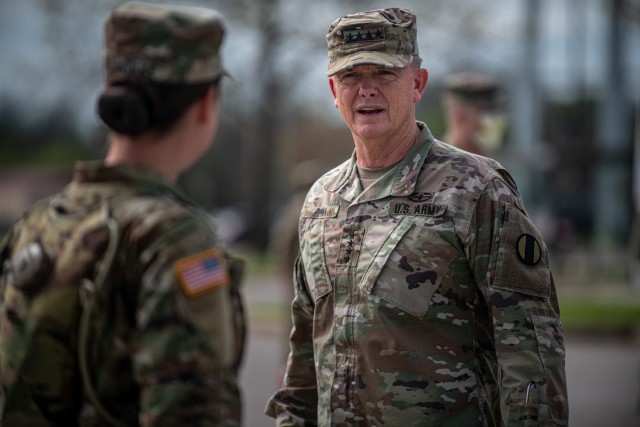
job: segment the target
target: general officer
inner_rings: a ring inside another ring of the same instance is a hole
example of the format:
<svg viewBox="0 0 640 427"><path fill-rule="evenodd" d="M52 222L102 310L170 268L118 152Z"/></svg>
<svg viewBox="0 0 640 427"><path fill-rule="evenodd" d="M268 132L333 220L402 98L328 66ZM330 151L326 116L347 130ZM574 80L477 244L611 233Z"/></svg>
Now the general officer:
<svg viewBox="0 0 640 427"><path fill-rule="evenodd" d="M444 93L442 99L446 126L443 141L466 151L485 156L489 156L501 147L507 125L507 118L505 112L506 103L501 88L496 80L484 74L476 72L460 72L448 76L445 82Z"/></svg>
<svg viewBox="0 0 640 427"><path fill-rule="evenodd" d="M0 368L3 393L0 405L3 426L235 426L241 423L241 399L237 377L244 340L244 320L238 288L242 264L221 247L212 225L203 211L187 199L174 183L179 175L200 158L210 145L217 128L220 105L219 81L226 73L219 54L225 30L222 17L211 9L164 6L133 2L114 9L105 23L106 58L106 85L98 100L98 113L109 129L109 147L105 160L76 163L72 182L60 193L36 203L11 230L0 247L2 298L0 317Z"/></svg>
<svg viewBox="0 0 640 427"><path fill-rule="evenodd" d="M419 425L424 426L565 425L568 420L563 333L547 250L540 234L529 218L511 176L497 162L462 151L433 138L426 124L415 120L415 106L426 87L428 72L421 68L416 39L416 16L408 10L390 8L347 15L332 22L327 37L329 50L328 81L337 106L352 135L356 150L349 160L323 175L309 191L300 218L300 254L296 263L291 350L284 385L269 401L266 411L279 426L334 425Z"/></svg>

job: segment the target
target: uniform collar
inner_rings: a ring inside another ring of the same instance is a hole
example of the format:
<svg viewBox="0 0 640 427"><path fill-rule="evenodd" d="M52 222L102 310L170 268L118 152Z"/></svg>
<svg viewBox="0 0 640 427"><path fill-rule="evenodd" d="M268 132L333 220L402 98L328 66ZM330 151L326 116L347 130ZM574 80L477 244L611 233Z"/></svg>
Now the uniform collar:
<svg viewBox="0 0 640 427"><path fill-rule="evenodd" d="M87 189L91 187L91 192L96 200L127 194L146 196L156 196L170 194L186 202L193 203L176 185L164 178L161 174L150 169L131 164L113 165L107 165L102 161L81 161L75 163L72 182L63 193L65 200L73 200L77 198L85 201ZM123 188L129 189L123 193ZM92 186L86 188L87 184ZM95 186L91 184L100 184Z"/></svg>
<svg viewBox="0 0 640 427"><path fill-rule="evenodd" d="M382 177L378 181L374 186L363 192L357 173L355 149L350 160L341 166L337 174L325 184L325 190L335 194L350 202L356 201L361 202L392 196L403 196L412 194L416 184L418 175L433 143L433 136L424 122L415 122L420 130L416 137L416 141L406 156Z"/></svg>

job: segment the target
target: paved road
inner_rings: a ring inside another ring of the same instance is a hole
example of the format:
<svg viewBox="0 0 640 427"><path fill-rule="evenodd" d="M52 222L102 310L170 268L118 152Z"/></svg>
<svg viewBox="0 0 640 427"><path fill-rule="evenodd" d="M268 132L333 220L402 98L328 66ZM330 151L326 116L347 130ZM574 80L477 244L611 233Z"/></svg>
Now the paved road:
<svg viewBox="0 0 640 427"><path fill-rule="evenodd" d="M577 427L640 427L640 347L625 343L610 341L598 341L568 336L567 341L567 371L571 419L570 425ZM242 374L245 400L245 426L250 427L274 426L272 419L263 415L264 406L269 397L278 387L282 372L281 329L276 322L266 320L263 312L260 316L253 316L248 345L248 351ZM287 307L280 302L281 292L276 281L253 280L247 283L247 301L251 308L257 304L274 305L281 304L284 311Z"/></svg>
<svg viewBox="0 0 640 427"><path fill-rule="evenodd" d="M608 342L569 338L567 342L567 376L570 406L570 425L580 427L640 427L640 347L618 342Z"/></svg>

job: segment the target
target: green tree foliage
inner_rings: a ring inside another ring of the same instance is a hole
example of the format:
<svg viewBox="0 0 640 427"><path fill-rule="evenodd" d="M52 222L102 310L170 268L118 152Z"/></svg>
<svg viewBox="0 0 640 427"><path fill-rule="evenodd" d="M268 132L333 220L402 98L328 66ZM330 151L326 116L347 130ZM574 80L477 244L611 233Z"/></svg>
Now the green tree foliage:
<svg viewBox="0 0 640 427"><path fill-rule="evenodd" d="M38 117L30 117L18 111L13 103L7 102L0 105L0 168L34 166L43 167L71 165L77 159L85 158L89 151L73 127L70 114L63 108L47 112L46 114Z"/></svg>

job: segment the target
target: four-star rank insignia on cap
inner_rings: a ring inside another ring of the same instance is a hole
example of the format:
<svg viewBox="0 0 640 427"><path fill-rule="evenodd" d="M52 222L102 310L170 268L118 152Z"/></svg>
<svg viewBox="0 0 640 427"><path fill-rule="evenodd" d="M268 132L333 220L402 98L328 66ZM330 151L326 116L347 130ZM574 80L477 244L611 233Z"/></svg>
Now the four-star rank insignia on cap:
<svg viewBox="0 0 640 427"><path fill-rule="evenodd" d="M542 251L539 243L535 237L529 234L524 233L520 236L517 241L516 246L516 252L519 259L524 263L528 265L533 266L537 265L541 259L542 255Z"/></svg>
<svg viewBox="0 0 640 427"><path fill-rule="evenodd" d="M343 38L345 43L363 42L372 41L376 41L385 40L384 28L380 27L380 28L365 29L343 30Z"/></svg>
<svg viewBox="0 0 640 427"><path fill-rule="evenodd" d="M230 278L221 252L216 249L212 249L178 260L174 265L174 269L179 283L184 293L189 297L195 297L229 284Z"/></svg>

